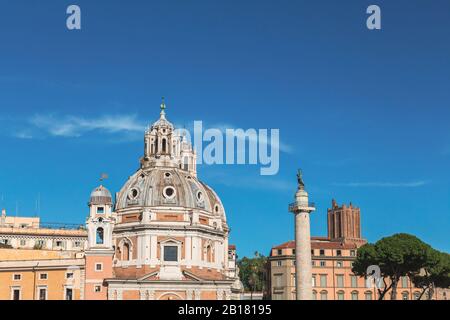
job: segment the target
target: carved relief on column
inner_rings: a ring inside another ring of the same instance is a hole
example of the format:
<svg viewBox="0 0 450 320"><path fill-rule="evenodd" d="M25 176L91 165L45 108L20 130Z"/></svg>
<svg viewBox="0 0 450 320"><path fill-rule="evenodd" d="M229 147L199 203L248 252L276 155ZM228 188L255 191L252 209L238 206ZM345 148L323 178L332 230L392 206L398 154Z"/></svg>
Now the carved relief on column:
<svg viewBox="0 0 450 320"><path fill-rule="evenodd" d="M113 288L108 288L108 294L107 299L110 300L114 300L115 296L115 290L111 289Z"/></svg>
<svg viewBox="0 0 450 320"><path fill-rule="evenodd" d="M186 300L193 300L193 294L194 294L193 290L188 289L186 292Z"/></svg>
<svg viewBox="0 0 450 320"><path fill-rule="evenodd" d="M197 289L194 291L195 295L195 300L200 300L201 296L201 291L198 289Z"/></svg>

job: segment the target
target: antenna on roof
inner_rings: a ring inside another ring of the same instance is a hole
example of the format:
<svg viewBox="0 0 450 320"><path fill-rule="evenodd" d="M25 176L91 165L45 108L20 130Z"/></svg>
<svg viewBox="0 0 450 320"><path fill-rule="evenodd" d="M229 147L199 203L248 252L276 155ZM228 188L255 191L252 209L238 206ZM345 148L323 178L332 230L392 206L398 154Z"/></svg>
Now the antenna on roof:
<svg viewBox="0 0 450 320"><path fill-rule="evenodd" d="M38 193L36 201L36 211L35 213L38 218L40 215L40 193Z"/></svg>

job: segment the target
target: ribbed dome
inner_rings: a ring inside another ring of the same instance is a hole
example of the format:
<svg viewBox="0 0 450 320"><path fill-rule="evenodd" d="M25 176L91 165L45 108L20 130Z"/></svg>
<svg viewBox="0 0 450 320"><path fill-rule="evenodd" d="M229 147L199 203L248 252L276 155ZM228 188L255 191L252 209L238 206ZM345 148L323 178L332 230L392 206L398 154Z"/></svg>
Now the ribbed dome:
<svg viewBox="0 0 450 320"><path fill-rule="evenodd" d="M89 204L92 205L98 205L107 204L112 205L112 197L110 191L103 186L101 184L100 186L94 189L91 194Z"/></svg>
<svg viewBox="0 0 450 320"><path fill-rule="evenodd" d="M147 170L140 169L132 176L129 179L118 194L116 201L116 210L118 211L134 207L158 207L165 206L204 210L214 215L221 216L225 220L226 218L223 206L217 194L208 186L197 179L186 171L180 169L174 168L155 167Z"/></svg>

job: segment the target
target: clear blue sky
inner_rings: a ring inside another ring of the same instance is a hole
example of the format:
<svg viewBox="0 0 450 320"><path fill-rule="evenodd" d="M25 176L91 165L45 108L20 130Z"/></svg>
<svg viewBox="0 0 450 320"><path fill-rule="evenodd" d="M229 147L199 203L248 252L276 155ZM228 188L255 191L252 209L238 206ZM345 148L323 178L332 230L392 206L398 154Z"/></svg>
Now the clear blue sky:
<svg viewBox="0 0 450 320"><path fill-rule="evenodd" d="M272 246L293 238L293 217L286 211L296 189L296 169L302 166L308 190L318 209L312 216L312 235L326 235L326 211L334 197L339 203L352 202L361 208L363 234L370 242L397 232L413 233L438 249L449 251L450 209L450 4L449 0L419 1L264 1L86 1L82 0L12 1L1 0L0 6L0 192L3 196L2 205L13 215L18 202L20 215L35 215L35 200L40 193L42 221L84 223L90 191L97 185L100 172L109 172L108 187L115 193L137 168L143 145L140 127L156 120L161 96L166 96L168 119L180 125L202 120L212 126L227 125L244 128L279 128L282 142L287 146L281 154L280 173L273 177L261 177L256 166L200 166L199 177L214 188L223 200L232 230L231 242L236 244L241 257L257 251L267 254ZM82 9L82 31L68 31L65 26L66 7L77 3ZM366 7L376 3L382 8L382 31L370 31L365 27Z"/></svg>

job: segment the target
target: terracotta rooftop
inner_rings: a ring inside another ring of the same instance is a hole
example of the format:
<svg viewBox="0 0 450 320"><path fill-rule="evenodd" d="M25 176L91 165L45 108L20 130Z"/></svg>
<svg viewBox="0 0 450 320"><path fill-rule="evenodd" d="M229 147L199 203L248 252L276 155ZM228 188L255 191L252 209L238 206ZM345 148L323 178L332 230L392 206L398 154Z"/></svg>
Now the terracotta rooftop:
<svg viewBox="0 0 450 320"><path fill-rule="evenodd" d="M9 234L9 233L25 235L31 235L54 236L68 236L87 237L87 231L79 229L80 230L66 229L59 229L37 228L26 228L4 227L0 227L0 234Z"/></svg>
<svg viewBox="0 0 450 320"><path fill-rule="evenodd" d="M357 249L357 245L353 243L349 243L335 242L329 240L325 241L321 240L319 241L316 239L312 238L311 244L311 248L314 249ZM295 243L294 239L274 247L271 249L294 249L295 247Z"/></svg>

